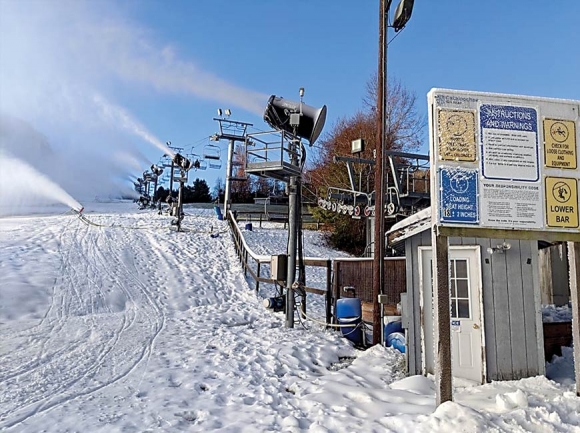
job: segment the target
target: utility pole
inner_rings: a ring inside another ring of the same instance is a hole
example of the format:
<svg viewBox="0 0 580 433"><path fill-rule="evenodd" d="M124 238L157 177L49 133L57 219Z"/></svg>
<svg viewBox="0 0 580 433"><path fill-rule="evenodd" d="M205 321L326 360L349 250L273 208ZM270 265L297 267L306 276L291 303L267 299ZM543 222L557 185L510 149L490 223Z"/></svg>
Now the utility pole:
<svg viewBox="0 0 580 433"><path fill-rule="evenodd" d="M375 177L375 209L374 232L373 271L373 345L380 343L381 331L381 318L382 314L379 296L383 292L384 284L384 264L385 244L384 205L385 155L386 114L387 76L386 66L387 62L387 32L388 8L386 3L390 4L390 0L380 0L379 23L379 54L378 75L379 79L377 97L377 129Z"/></svg>
<svg viewBox="0 0 580 433"><path fill-rule="evenodd" d="M387 60L389 9L393 0L380 0L379 23L379 52L377 106L377 132L375 178L375 215L373 277L373 345L380 343L382 332L382 323L381 318L383 313L378 297L384 291L385 279L384 266L385 246L385 207L384 200L386 189L385 181L386 163L386 144L390 137L390 125L389 112L387 104L388 98ZM410 19L412 12L414 0L400 0L394 13L393 27L395 32L401 31ZM394 178L397 173L393 173Z"/></svg>

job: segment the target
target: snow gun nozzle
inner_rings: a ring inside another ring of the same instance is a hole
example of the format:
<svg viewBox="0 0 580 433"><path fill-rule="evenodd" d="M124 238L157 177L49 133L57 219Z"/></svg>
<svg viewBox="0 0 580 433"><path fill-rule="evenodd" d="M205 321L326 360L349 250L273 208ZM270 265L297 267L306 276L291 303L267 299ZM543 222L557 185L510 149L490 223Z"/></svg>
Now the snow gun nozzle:
<svg viewBox="0 0 580 433"><path fill-rule="evenodd" d="M77 214L80 215L81 215L84 209L84 207L82 207L78 210L73 208L72 211Z"/></svg>

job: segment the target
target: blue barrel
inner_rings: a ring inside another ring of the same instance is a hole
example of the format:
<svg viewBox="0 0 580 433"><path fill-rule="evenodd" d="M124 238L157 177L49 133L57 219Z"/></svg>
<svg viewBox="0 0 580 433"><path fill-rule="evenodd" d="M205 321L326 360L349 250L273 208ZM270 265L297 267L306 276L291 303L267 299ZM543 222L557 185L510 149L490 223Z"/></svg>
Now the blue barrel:
<svg viewBox="0 0 580 433"><path fill-rule="evenodd" d="M401 321L393 321L386 324L385 323L384 330L384 335L385 339L390 334L394 332L403 332L402 324Z"/></svg>
<svg viewBox="0 0 580 433"><path fill-rule="evenodd" d="M362 309L361 300L358 298L342 298L337 300L336 309L336 314L338 322L340 325L352 324L352 326L345 326L340 328L343 335L352 342L357 345L363 345L363 333L362 326L360 326L362 319Z"/></svg>
<svg viewBox="0 0 580 433"><path fill-rule="evenodd" d="M402 353L405 353L406 340L405 336L403 332L391 332L386 338L386 347L392 347L398 350Z"/></svg>
<svg viewBox="0 0 580 433"><path fill-rule="evenodd" d="M253 227L252 228L252 223L246 223L245 226L245 230L250 231L252 231Z"/></svg>
<svg viewBox="0 0 580 433"><path fill-rule="evenodd" d="M223 216L221 210L219 206L215 206L214 209L215 212L218 219L219 221L223 220Z"/></svg>
<svg viewBox="0 0 580 433"><path fill-rule="evenodd" d="M392 347L398 350L403 353L405 353L405 334L400 317L393 316L389 316L386 318L392 320L384 325L383 333L384 339L384 344L388 347Z"/></svg>

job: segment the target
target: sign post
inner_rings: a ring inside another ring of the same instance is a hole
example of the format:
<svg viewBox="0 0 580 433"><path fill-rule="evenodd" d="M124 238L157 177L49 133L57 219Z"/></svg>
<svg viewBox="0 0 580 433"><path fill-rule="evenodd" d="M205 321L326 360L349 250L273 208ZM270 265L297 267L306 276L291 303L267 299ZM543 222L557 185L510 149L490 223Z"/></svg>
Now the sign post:
<svg viewBox="0 0 580 433"><path fill-rule="evenodd" d="M434 296L433 297L434 304L433 308L435 321L434 334L435 358L435 372L436 402L437 406L444 402L452 400L451 336L450 319L450 302L449 271L448 238L444 236L439 236L436 231L436 227L433 227L432 236L432 268Z"/></svg>
<svg viewBox="0 0 580 433"><path fill-rule="evenodd" d="M580 398L580 344L577 342L580 342L580 243L576 242L568 242L568 260L570 276L570 288L572 308L572 337L574 344L574 357L575 371L576 393Z"/></svg>

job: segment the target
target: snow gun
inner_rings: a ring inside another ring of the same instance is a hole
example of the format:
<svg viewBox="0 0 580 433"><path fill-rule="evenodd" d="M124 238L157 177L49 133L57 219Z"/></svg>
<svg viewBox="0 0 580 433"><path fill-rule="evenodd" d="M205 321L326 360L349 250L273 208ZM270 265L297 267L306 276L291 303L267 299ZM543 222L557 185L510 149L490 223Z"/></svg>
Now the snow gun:
<svg viewBox="0 0 580 433"><path fill-rule="evenodd" d="M80 216L82 216L82 213L84 209L84 207L81 207L79 210L72 208L72 212L73 212L79 215Z"/></svg>

